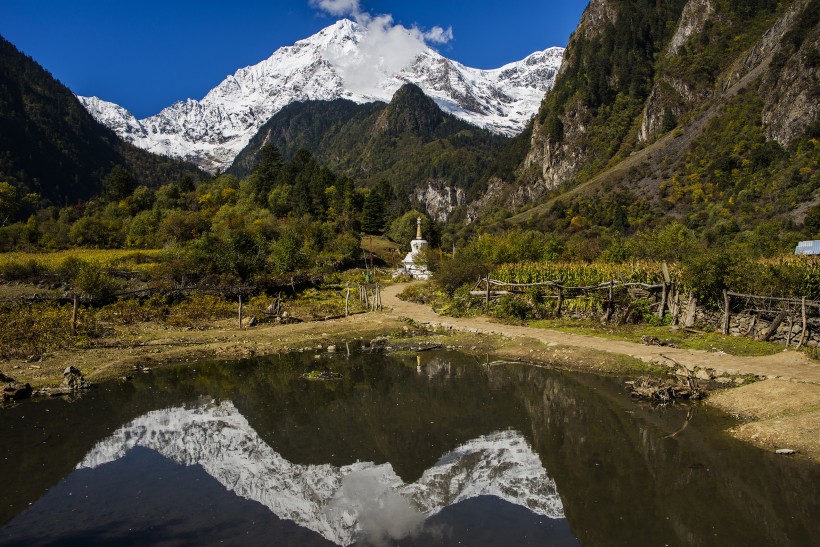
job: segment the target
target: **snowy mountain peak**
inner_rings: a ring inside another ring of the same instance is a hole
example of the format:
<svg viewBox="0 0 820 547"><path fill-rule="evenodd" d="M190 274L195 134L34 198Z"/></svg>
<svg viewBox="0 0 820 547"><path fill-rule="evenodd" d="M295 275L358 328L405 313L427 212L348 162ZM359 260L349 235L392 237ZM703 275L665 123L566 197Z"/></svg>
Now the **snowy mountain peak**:
<svg viewBox="0 0 820 547"><path fill-rule="evenodd" d="M367 27L346 19L342 19L312 36L278 49L267 59L229 75L202 99L179 101L153 116L139 120L121 106L92 97L79 97L82 103L96 119L133 144L156 153L187 159L210 171L227 168L260 127L286 105L297 101L345 98L357 102L388 101L404 83L415 83L445 111L474 124L510 136L517 134L537 111L544 95L551 87L562 59L563 48L550 48L494 70L473 69L446 58L427 46L413 30L396 26L387 30Z"/></svg>

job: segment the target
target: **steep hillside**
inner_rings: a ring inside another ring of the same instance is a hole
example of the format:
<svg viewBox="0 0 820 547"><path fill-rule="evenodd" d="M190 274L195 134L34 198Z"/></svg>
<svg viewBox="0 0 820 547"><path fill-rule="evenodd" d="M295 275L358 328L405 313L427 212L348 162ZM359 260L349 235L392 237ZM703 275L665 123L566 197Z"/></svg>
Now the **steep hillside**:
<svg viewBox="0 0 820 547"><path fill-rule="evenodd" d="M807 212L818 199L818 113L820 109L820 1L728 0L696 0L668 2L593 0L568 46L563 65L534 122L530 149L514 180L495 180L481 206L511 206L516 195L547 202L513 218L513 222L529 222L543 229L602 235L618 223L620 233L631 233L676 220L713 242L743 238L751 231L779 231L799 228ZM774 245L787 249L795 236Z"/></svg>
<svg viewBox="0 0 820 547"><path fill-rule="evenodd" d="M240 176L249 173L256 161L256 153L265 143L273 143L287 159L303 148L311 152L316 158L341 174L354 178L370 187L386 182L395 196L404 201L404 205L420 205L436 218L444 221L453 208L480 194L490 160L503 149L509 139L472 125L444 112L418 86L407 84L397 91L389 104L379 102L358 104L342 99L331 101L308 101L287 106L262 127L246 148L238 155L231 172Z"/></svg>
<svg viewBox="0 0 820 547"><path fill-rule="evenodd" d="M156 185L161 182L178 178L184 173L199 174L194 166L145 152L123 142L113 132L95 121L71 92L34 61L17 50L11 43L0 37L0 181L10 182L17 187L18 195L32 191L57 204L88 198L101 191L103 181L116 165L124 165L138 183Z"/></svg>

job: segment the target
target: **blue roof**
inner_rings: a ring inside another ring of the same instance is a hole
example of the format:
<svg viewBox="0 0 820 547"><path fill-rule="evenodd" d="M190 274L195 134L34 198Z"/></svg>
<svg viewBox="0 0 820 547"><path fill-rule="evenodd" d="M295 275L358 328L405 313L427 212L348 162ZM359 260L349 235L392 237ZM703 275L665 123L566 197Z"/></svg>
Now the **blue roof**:
<svg viewBox="0 0 820 547"><path fill-rule="evenodd" d="M803 241L799 242L795 250L795 255L820 255L820 240L810 240L808 241Z"/></svg>

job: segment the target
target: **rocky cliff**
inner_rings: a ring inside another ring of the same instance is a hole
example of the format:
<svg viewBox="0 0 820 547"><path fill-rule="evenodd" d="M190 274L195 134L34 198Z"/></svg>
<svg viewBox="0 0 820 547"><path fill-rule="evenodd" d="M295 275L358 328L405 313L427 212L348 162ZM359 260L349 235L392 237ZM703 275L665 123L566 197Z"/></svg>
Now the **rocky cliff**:
<svg viewBox="0 0 820 547"><path fill-rule="evenodd" d="M505 180L504 189L496 188L502 204L511 208L525 194L535 202L547 194L571 188L596 177L633 168L632 177L613 176L655 196L666 177L685 170L681 165L689 149L728 102L739 96L760 98L763 107L755 115L767 138L787 150L814 129L820 108L819 58L820 4L817 0L772 1L696 0L663 2L592 0L566 50L564 62L533 123L531 145L513 180ZM656 153L666 158L663 170L651 162L642 168L632 156L674 130L679 143Z"/></svg>

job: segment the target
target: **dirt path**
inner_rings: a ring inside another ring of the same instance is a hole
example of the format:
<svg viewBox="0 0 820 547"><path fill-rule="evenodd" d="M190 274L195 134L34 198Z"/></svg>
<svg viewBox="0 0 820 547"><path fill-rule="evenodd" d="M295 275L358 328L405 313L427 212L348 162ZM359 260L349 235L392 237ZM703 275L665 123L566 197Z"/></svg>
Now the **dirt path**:
<svg viewBox="0 0 820 547"><path fill-rule="evenodd" d="M386 287L382 296L383 304L392 308L391 314L398 317L408 317L420 323L450 328L462 331L501 335L514 338L523 337L535 339L546 344L598 350L634 357L644 362L669 365L673 361L693 370L697 367L713 369L718 373L739 374L752 374L768 378L793 380L820 385L820 364L812 362L801 352L787 351L773 355L758 357L748 357L734 356L722 353L643 345L635 343L567 333L545 329L495 323L484 317L464 318L452 318L439 316L426 306L400 300L396 297L408 285L399 284Z"/></svg>

